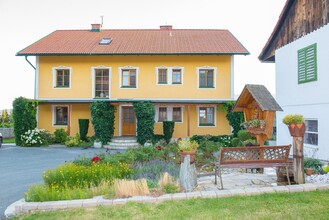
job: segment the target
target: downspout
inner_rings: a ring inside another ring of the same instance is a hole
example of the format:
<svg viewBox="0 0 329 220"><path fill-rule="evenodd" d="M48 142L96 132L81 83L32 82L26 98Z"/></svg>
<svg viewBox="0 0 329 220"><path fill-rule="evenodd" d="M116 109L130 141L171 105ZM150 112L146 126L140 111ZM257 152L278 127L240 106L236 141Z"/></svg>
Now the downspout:
<svg viewBox="0 0 329 220"><path fill-rule="evenodd" d="M27 58L29 56L25 56L25 60L31 65L34 70L36 70L36 67L34 66L33 65Z"/></svg>

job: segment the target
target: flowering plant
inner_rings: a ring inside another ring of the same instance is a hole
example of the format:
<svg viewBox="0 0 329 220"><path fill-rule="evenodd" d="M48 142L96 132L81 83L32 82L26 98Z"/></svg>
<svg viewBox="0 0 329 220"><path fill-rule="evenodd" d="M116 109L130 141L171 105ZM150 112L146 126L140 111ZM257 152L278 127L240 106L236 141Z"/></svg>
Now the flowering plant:
<svg viewBox="0 0 329 220"><path fill-rule="evenodd" d="M189 151L191 152L196 151L199 146L199 144L195 141L186 140L182 140L178 142L178 147L180 151Z"/></svg>
<svg viewBox="0 0 329 220"><path fill-rule="evenodd" d="M102 159L100 157L96 155L97 156L95 156L90 160L93 162L98 162Z"/></svg>
<svg viewBox="0 0 329 220"><path fill-rule="evenodd" d="M241 124L243 126L245 127L243 128L261 128L261 129L265 128L266 123L265 120L256 119L252 119L252 120L247 121Z"/></svg>
<svg viewBox="0 0 329 220"><path fill-rule="evenodd" d="M159 150L163 149L162 148L159 144L156 148Z"/></svg>
<svg viewBox="0 0 329 220"><path fill-rule="evenodd" d="M22 145L25 146L36 146L47 145L47 140L45 140L46 135L47 133L45 129L41 129L35 128L36 129L26 131L22 136L21 134Z"/></svg>

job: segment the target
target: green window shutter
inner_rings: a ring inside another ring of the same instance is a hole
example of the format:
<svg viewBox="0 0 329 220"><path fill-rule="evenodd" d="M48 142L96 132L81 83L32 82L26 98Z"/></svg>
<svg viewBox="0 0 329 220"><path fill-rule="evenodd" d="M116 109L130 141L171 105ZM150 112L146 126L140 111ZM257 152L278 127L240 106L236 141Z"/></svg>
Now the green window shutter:
<svg viewBox="0 0 329 220"><path fill-rule="evenodd" d="M317 52L316 43L305 48L298 50L298 82L299 84L309 82L318 80L317 79Z"/></svg>

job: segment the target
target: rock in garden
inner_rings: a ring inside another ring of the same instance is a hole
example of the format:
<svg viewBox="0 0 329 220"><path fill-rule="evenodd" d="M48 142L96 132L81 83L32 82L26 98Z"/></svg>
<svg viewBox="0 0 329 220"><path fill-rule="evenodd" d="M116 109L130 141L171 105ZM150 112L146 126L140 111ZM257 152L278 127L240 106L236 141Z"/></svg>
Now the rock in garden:
<svg viewBox="0 0 329 220"><path fill-rule="evenodd" d="M191 192L197 185L197 173L196 169L195 164L190 164L190 157L188 154L186 157L185 155L184 161L185 162L181 163L180 170L180 185L184 188L185 192Z"/></svg>

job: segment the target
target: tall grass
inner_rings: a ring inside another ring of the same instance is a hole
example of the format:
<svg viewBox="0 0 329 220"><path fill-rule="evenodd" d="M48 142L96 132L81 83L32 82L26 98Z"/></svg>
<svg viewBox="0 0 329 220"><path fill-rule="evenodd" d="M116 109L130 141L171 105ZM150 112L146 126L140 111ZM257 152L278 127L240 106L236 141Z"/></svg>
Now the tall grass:
<svg viewBox="0 0 329 220"><path fill-rule="evenodd" d="M147 195L150 193L147 184L146 179L132 180L124 180L126 179L120 180L118 179L114 181L114 186L115 196L118 198L122 198L134 196L139 195Z"/></svg>
<svg viewBox="0 0 329 220"><path fill-rule="evenodd" d="M56 201L61 200L66 200L83 199L90 198L101 195L111 194L113 190L113 186L106 182L101 182L98 186L94 186L88 187L87 186L78 188L72 188L66 187L61 189L55 186L49 187L43 184L35 185L30 186L28 190L25 194L25 201L30 202Z"/></svg>
<svg viewBox="0 0 329 220"><path fill-rule="evenodd" d="M88 166L81 165L73 163L66 163L59 166L53 170L49 170L43 173L43 177L45 184L50 188L56 187L60 189L69 188L81 188L93 186L98 186L102 182L113 183L113 180L117 178L119 179L128 177L131 173L131 170L128 165L120 162L116 165L111 165L104 163L95 162Z"/></svg>

